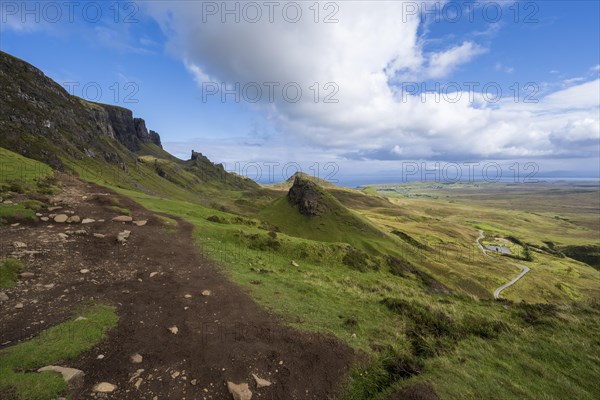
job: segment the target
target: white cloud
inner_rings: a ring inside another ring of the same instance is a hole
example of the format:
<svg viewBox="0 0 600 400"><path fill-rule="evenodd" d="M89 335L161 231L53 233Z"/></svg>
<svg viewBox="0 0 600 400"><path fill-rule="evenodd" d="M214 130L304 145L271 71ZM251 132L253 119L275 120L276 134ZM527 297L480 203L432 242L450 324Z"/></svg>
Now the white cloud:
<svg viewBox="0 0 600 400"><path fill-rule="evenodd" d="M471 103L468 93L460 92L461 100L453 101L428 95L424 103L419 96L403 97L397 86L391 85L392 78L404 75L425 78L445 77L487 49L474 42L466 41L434 54L425 53L419 31L419 16L404 16L402 2L338 2L337 24L314 23L310 3L304 3L304 19L294 24L284 21L278 13L273 24L264 19L258 23L222 23L219 16L211 16L203 23L203 2L149 2L144 4L168 37L168 49L183 60L198 82L214 79L228 83L298 82L305 94L299 102L292 104L277 96L275 102L256 105L268 116L282 136L293 138L299 149L321 148L332 154L344 154L348 157L379 158L415 158L422 157L456 159L565 156L590 153L577 139L558 144L557 136L564 132L574 138L587 137L597 129L599 80L579 84L539 99L538 103L515 103L505 87L505 98L491 105L479 96ZM339 87L338 103L324 104L323 84L334 81ZM321 88L319 102L315 104L310 88L317 81ZM255 149L265 156L274 150L267 146ZM502 66L506 72L512 72L511 67Z"/></svg>
<svg viewBox="0 0 600 400"><path fill-rule="evenodd" d="M434 53L430 58L427 70L427 76L431 78L441 78L449 75L458 65L469 63L475 56L485 52L484 48L472 42L465 42L460 45L439 53Z"/></svg>

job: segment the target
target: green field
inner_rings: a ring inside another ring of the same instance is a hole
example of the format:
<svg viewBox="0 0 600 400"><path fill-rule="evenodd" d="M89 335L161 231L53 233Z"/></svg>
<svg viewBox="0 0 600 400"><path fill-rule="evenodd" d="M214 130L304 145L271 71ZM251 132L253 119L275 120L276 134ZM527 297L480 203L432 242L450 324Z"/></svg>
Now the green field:
<svg viewBox="0 0 600 400"><path fill-rule="evenodd" d="M327 212L317 217L304 217L286 200L286 190L269 188L245 189L212 186L201 193L218 193L218 202L189 192L193 186L179 185L153 172L146 164L157 161L146 157L139 169L120 174L80 175L84 178L105 185L159 213L180 217L195 225L194 238L202 254L216 261L224 273L248 292L258 302L298 329L335 335L366 356L351 371L343 398L355 400L380 400L397 390L425 381L444 399L596 399L600 393L600 341L596 338L600 327L598 270L561 252L567 246L599 246L598 228L590 219L598 215L597 188L575 189L567 184L555 187L518 186L512 194L506 187L483 186L454 188L431 188L426 185L409 185L383 189L373 186L362 191L322 186ZM515 252L530 251L531 261L518 260L532 269L525 277L501 293L504 301L493 301L492 291L518 274L514 258L498 255L483 257L475 242L481 228L484 232L484 243L508 243ZM558 198L546 203L547 192L557 188L564 192ZM144 190L135 189L137 180L142 180ZM164 168L177 166L164 162Z"/></svg>

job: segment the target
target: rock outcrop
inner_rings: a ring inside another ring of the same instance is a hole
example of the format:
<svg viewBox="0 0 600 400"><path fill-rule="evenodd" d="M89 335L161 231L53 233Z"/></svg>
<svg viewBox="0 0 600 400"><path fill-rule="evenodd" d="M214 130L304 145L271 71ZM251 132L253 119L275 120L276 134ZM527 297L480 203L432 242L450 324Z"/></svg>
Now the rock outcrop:
<svg viewBox="0 0 600 400"><path fill-rule="evenodd" d="M3 89L0 93L0 145L25 156L39 160L59 169L65 169L59 156L64 153L74 159L82 159L86 157L100 158L112 164L123 163L122 156L115 148L115 140L132 152L138 151L143 144L153 144L161 147L160 136L154 131L148 131L142 118L133 118L133 112L125 108L96 103L72 95L62 86L45 76L43 72L22 60L0 51L0 85ZM75 94L82 91L82 86L71 85ZM22 136L24 132L29 133L27 137Z"/></svg>
<svg viewBox="0 0 600 400"><path fill-rule="evenodd" d="M297 207L300 213L308 217L312 217L320 215L325 212L327 207L322 200L324 195L318 185L311 181L296 175L293 186L290 189L287 196L288 200L293 206Z"/></svg>

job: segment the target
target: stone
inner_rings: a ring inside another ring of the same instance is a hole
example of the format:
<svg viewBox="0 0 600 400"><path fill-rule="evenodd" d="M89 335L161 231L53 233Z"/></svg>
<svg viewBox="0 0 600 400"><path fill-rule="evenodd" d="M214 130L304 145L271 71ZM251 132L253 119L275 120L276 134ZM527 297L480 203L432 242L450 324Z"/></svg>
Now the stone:
<svg viewBox="0 0 600 400"><path fill-rule="evenodd" d="M192 295L188 294L185 294L184 297L185 298L187 299L192 298Z"/></svg>
<svg viewBox="0 0 600 400"><path fill-rule="evenodd" d="M15 306L16 309L20 309L24 308L24 307L23 303L17 303Z"/></svg>
<svg viewBox="0 0 600 400"><path fill-rule="evenodd" d="M142 378L138 378L134 385L134 388L135 386L136 390L139 390L139 388L143 382L143 379Z"/></svg>
<svg viewBox="0 0 600 400"><path fill-rule="evenodd" d="M252 392L251 392L247 383L243 383L237 384L228 381L227 386L229 393L232 394L234 400L251 400L252 396Z"/></svg>
<svg viewBox="0 0 600 400"><path fill-rule="evenodd" d="M83 224L88 224L93 223L96 221L93 219L89 218L85 218L80 222Z"/></svg>
<svg viewBox="0 0 600 400"><path fill-rule="evenodd" d="M35 274L30 272L22 272L24 273L20 273L19 276L23 278L31 278L35 276Z"/></svg>
<svg viewBox="0 0 600 400"><path fill-rule="evenodd" d="M140 220L138 221L133 221L133 225L134 224L137 226L142 226L146 225L148 221L146 220Z"/></svg>
<svg viewBox="0 0 600 400"><path fill-rule="evenodd" d="M44 215L41 213L36 213L36 215L35 213L36 217L41 217Z"/></svg>
<svg viewBox="0 0 600 400"><path fill-rule="evenodd" d="M209 296L213 293L209 290L206 290L202 291L202 296Z"/></svg>
<svg viewBox="0 0 600 400"><path fill-rule="evenodd" d="M84 382L85 373L82 371L77 369L51 365L38 369L38 372L44 372L49 371L56 372L61 374L63 379L69 386L72 391L75 391L83 386Z"/></svg>
<svg viewBox="0 0 600 400"><path fill-rule="evenodd" d="M81 269L79 272L82 274L86 274L90 272L90 270L88 269Z"/></svg>
<svg viewBox="0 0 600 400"><path fill-rule="evenodd" d="M160 273L156 272L151 272L149 276L151 278L152 278Z"/></svg>
<svg viewBox="0 0 600 400"><path fill-rule="evenodd" d="M96 233L94 233L93 236L97 238L103 238L107 235Z"/></svg>
<svg viewBox="0 0 600 400"><path fill-rule="evenodd" d="M16 241L14 243L13 241L13 246L18 249L23 248L27 248L27 246L24 242Z"/></svg>
<svg viewBox="0 0 600 400"><path fill-rule="evenodd" d="M86 317L80 316L76 318L75 321L76 322L80 321L84 321L89 320Z"/></svg>
<svg viewBox="0 0 600 400"><path fill-rule="evenodd" d="M79 223L81 220L80 216L74 215L70 217L69 217L66 222L69 223Z"/></svg>
<svg viewBox="0 0 600 400"><path fill-rule="evenodd" d="M259 377L255 374L252 374L256 382L257 388L259 388L268 387L272 385L272 383L266 380Z"/></svg>
<svg viewBox="0 0 600 400"><path fill-rule="evenodd" d="M6 200L2 203L7 204L15 204L10 200Z"/></svg>
<svg viewBox="0 0 600 400"><path fill-rule="evenodd" d="M197 379L192 379L190 382L190 383L192 386L196 386L197 384Z"/></svg>
<svg viewBox="0 0 600 400"><path fill-rule="evenodd" d="M40 220L44 222L50 221L49 220L49 218L47 217L41 217Z"/></svg>
<svg viewBox="0 0 600 400"><path fill-rule="evenodd" d="M168 329L171 333L175 335L178 334L178 330L177 326L171 326L173 327L169 327Z"/></svg>
<svg viewBox="0 0 600 400"><path fill-rule="evenodd" d="M61 223L65 223L68 219L69 217L65 214L59 214L54 217L54 222Z"/></svg>
<svg viewBox="0 0 600 400"><path fill-rule="evenodd" d="M171 373L171 377L174 379L175 379L180 376L181 373L178 371L174 371Z"/></svg>
<svg viewBox="0 0 600 400"><path fill-rule="evenodd" d="M120 243L125 243L129 237L131 233L131 231L125 230L126 231L119 232L119 234L117 236L117 241Z"/></svg>
<svg viewBox="0 0 600 400"><path fill-rule="evenodd" d="M48 210L50 212L62 209L62 207L60 206L52 206L54 207L49 207Z"/></svg>
<svg viewBox="0 0 600 400"><path fill-rule="evenodd" d="M132 222L133 220L133 218L129 216L123 215L121 216L119 216L112 218L112 221L117 222Z"/></svg>
<svg viewBox="0 0 600 400"><path fill-rule="evenodd" d="M292 260L291 263L291 265L295 267L299 267L299 265L296 261Z"/></svg>
<svg viewBox="0 0 600 400"><path fill-rule="evenodd" d="M105 358L105 355L101 354L97 356L97 359L101 360Z"/></svg>
<svg viewBox="0 0 600 400"><path fill-rule="evenodd" d="M142 363L143 359L143 358L140 354L136 353L137 354L133 354L130 358L130 361L135 364L137 364Z"/></svg>
<svg viewBox="0 0 600 400"><path fill-rule="evenodd" d="M21 224L19 223L14 223L9 226L13 227L17 227Z"/></svg>
<svg viewBox="0 0 600 400"><path fill-rule="evenodd" d="M114 392L117 388L117 386L107 382L103 382L96 384L93 388L94 393L95 392L104 393L110 393Z"/></svg>
<svg viewBox="0 0 600 400"><path fill-rule="evenodd" d="M0 302L6 301L10 300L9 299L8 295L4 292L0 292Z"/></svg>
<svg viewBox="0 0 600 400"><path fill-rule="evenodd" d="M63 238L63 240L68 238L68 235L64 233L58 233L58 235L62 240Z"/></svg>
<svg viewBox="0 0 600 400"><path fill-rule="evenodd" d="M131 382L137 378L139 378L141 375L145 370L143 369L137 369L131 376L129 380L129 382Z"/></svg>

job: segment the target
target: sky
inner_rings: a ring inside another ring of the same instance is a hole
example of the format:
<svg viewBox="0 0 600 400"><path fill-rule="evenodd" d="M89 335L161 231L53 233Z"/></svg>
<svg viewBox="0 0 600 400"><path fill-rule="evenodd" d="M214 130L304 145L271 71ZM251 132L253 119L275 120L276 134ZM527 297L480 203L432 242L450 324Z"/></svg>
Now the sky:
<svg viewBox="0 0 600 400"><path fill-rule="evenodd" d="M91 100L127 107L161 135L164 149L185 160L193 148L232 171L266 183L279 181L299 170L347 186L415 180L465 181L474 180L529 182L549 178L598 178L600 174L600 2L596 1L270 1L100 1L1 1L0 49L31 63L75 95Z"/></svg>

